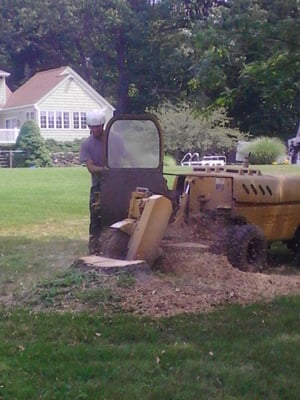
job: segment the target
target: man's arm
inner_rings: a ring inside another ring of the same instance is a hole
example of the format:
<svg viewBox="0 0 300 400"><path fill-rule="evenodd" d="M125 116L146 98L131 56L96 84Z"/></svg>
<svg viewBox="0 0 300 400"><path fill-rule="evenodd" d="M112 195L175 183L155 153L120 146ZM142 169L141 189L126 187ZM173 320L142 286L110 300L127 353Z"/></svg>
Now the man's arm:
<svg viewBox="0 0 300 400"><path fill-rule="evenodd" d="M95 165L93 161L94 160L87 160L86 163L87 168L90 173L93 174L101 173L102 172L104 168L100 166Z"/></svg>
<svg viewBox="0 0 300 400"><path fill-rule="evenodd" d="M96 174L101 172L103 168L99 166L96 165L92 159L89 150L88 143L85 139L84 143L83 141L80 148L80 154L79 159L80 157L80 162L85 164L88 170L91 174Z"/></svg>

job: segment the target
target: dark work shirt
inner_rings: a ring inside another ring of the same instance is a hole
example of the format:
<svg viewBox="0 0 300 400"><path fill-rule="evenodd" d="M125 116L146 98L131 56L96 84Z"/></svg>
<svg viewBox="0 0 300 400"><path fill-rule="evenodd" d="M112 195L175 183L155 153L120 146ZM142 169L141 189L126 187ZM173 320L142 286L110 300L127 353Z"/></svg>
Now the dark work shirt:
<svg viewBox="0 0 300 400"><path fill-rule="evenodd" d="M97 138L96 138L92 135L91 135L83 141L80 148L80 162L85 164L88 160L92 160L95 165L99 166L103 166L104 164L104 155L103 142ZM92 179L92 186L96 186L98 182L99 178L99 175L92 174L91 181Z"/></svg>

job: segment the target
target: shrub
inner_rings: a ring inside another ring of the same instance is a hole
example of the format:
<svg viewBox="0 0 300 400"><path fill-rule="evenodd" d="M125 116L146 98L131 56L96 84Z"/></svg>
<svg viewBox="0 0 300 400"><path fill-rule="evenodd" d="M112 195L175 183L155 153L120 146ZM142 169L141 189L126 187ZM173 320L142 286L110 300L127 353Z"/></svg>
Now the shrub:
<svg viewBox="0 0 300 400"><path fill-rule="evenodd" d="M168 167L171 167L176 165L176 161L175 158L168 154L165 154L164 159L164 165Z"/></svg>
<svg viewBox="0 0 300 400"><path fill-rule="evenodd" d="M48 139L44 142L46 147L51 153L66 152L70 152L79 153L80 147L80 145L83 139L74 139L73 141L63 142L59 142L53 139Z"/></svg>
<svg viewBox="0 0 300 400"><path fill-rule="evenodd" d="M32 120L27 120L22 126L18 137L16 143L16 149L24 152L24 159L17 166L45 167L51 166L52 164L50 154L48 150L46 149L44 140L41 135L40 130L37 124Z"/></svg>
<svg viewBox="0 0 300 400"><path fill-rule="evenodd" d="M155 110L151 110L159 119L163 128L165 151L175 157L176 161L180 160L186 152L197 152L203 155L208 153L213 154L221 154L228 153L236 149L238 141L247 139L248 135L230 127L231 123L230 119L228 118L224 109L216 110L211 113L195 114L192 107L188 104L182 103L175 105L166 101Z"/></svg>
<svg viewBox="0 0 300 400"><path fill-rule="evenodd" d="M246 153L250 153L249 162L252 164L271 164L279 159L279 158L284 156L287 152L286 146L279 138L260 137L255 139L248 143L248 144L244 149Z"/></svg>

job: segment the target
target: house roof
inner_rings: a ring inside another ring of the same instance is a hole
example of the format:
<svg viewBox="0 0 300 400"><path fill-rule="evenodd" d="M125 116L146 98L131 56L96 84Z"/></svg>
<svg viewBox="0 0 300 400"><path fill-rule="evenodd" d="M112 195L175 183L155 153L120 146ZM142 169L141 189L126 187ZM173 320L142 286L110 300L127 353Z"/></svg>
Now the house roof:
<svg viewBox="0 0 300 400"><path fill-rule="evenodd" d="M37 73L14 92L8 95L6 104L2 108L2 110L14 109L20 107L35 105L37 104L47 96L59 85L65 80L71 78L75 80L80 86L98 101L99 101L112 111L114 110L114 107L95 90L78 74L69 66L63 66L61 67Z"/></svg>
<svg viewBox="0 0 300 400"><path fill-rule="evenodd" d="M68 67L61 67L58 68L37 73L26 82L19 88L9 96L5 105L4 108L5 109L23 106L36 103L52 90L55 87L66 78L66 76L70 75L71 69Z"/></svg>

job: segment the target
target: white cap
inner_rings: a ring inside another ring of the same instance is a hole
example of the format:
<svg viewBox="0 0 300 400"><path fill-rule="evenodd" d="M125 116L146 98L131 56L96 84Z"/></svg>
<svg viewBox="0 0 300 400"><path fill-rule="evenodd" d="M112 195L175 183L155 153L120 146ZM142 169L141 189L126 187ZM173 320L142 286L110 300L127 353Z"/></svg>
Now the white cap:
<svg viewBox="0 0 300 400"><path fill-rule="evenodd" d="M105 123L105 115L103 110L91 110L93 111L88 111L86 114L86 121L88 126L95 126L104 125Z"/></svg>

